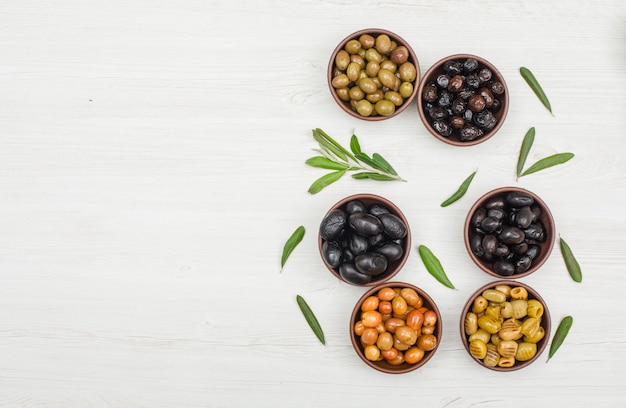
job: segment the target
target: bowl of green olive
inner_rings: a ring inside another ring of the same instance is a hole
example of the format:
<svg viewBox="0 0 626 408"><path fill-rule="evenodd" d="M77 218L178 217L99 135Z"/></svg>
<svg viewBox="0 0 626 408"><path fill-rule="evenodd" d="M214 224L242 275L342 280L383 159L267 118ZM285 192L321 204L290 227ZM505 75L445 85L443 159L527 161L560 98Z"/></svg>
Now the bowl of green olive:
<svg viewBox="0 0 626 408"><path fill-rule="evenodd" d="M357 286L374 286L390 279L398 273L407 261L411 246L411 236L408 220L399 208L388 199L378 195L361 193L348 196L335 203L321 219L318 234L318 246L323 263L334 276L347 283Z"/></svg>
<svg viewBox="0 0 626 408"><path fill-rule="evenodd" d="M512 280L500 280L483 286L470 296L461 314L460 323L460 332L463 345L472 359L482 366L495 371L514 371L528 366L538 358L547 346L551 328L551 319L547 305L538 292L528 285Z"/></svg>
<svg viewBox="0 0 626 408"><path fill-rule="evenodd" d="M390 282L378 285L366 291L356 303L350 318L349 326L351 342L356 353L365 364L381 372L392 374L401 374L415 370L425 365L434 355L438 348L442 333L441 315L435 302L425 291L414 285L404 282Z"/></svg>
<svg viewBox="0 0 626 408"><path fill-rule="evenodd" d="M466 248L471 259L481 270L494 277L515 279L527 276L537 271L549 258L555 242L555 225L553 216L546 203L536 194L529 190L518 187L509 186L497 188L486 193L474 203L467 214L464 226L464 239Z"/></svg>
<svg viewBox="0 0 626 408"><path fill-rule="evenodd" d="M338 105L347 113L357 118L372 121L384 120L396 116L407 108L416 96L420 75L419 63L416 54L408 43L395 33L383 29L371 28L354 32L342 40L333 51L328 65L327 76L331 95Z"/></svg>
<svg viewBox="0 0 626 408"><path fill-rule="evenodd" d="M501 127L507 115L509 100L508 88L502 74L486 59L471 54L455 54L439 60L426 72L419 85L417 95L417 108L421 119L427 130L439 140L454 146L471 146L484 142L496 134Z"/></svg>

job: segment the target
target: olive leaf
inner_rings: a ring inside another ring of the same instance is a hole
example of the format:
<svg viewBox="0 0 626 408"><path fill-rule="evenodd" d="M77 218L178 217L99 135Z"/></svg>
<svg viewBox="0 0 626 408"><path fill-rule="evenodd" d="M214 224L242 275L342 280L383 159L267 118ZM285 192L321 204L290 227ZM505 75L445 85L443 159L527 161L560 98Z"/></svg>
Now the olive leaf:
<svg viewBox="0 0 626 408"><path fill-rule="evenodd" d="M523 140L520 150L517 166L517 175L518 179L521 176L527 157L534 142L535 134L535 128L531 127L527 132Z"/></svg>
<svg viewBox="0 0 626 408"><path fill-rule="evenodd" d="M379 181L407 181L400 177L391 164L380 153L373 153L371 157L362 150L357 136L353 134L350 141L350 151L344 148L321 129L317 128L312 130L314 140L318 142L319 149L315 149L322 156L314 156L305 161L306 165L335 171L326 174L313 182L308 191L311 194L316 194L329 185L337 181L349 171L358 171L351 176L356 180L369 179Z"/></svg>
<svg viewBox="0 0 626 408"><path fill-rule="evenodd" d="M454 285L450 281L447 276L439 260L432 252L429 248L423 245L419 245L418 251L423 262L426 268L431 275L438 281L448 288L455 289Z"/></svg>
<svg viewBox="0 0 626 408"><path fill-rule="evenodd" d="M559 237L560 247L561 252L568 271L572 279L576 282L580 283L582 280L582 273L581 268L572 251L566 241Z"/></svg>
<svg viewBox="0 0 626 408"><path fill-rule="evenodd" d="M311 309L303 297L299 295L296 295L296 299L300 309L310 327L316 336L323 345L325 345L325 339L323 331L319 322Z"/></svg>
<svg viewBox="0 0 626 408"><path fill-rule="evenodd" d="M573 322L572 316L565 316L561 321L553 337L549 352L548 358L546 362L548 362L553 356L560 347L568 334Z"/></svg>
<svg viewBox="0 0 626 408"><path fill-rule="evenodd" d="M554 116L553 111L552 113L551 105L544 91L532 72L526 67L520 67L520 73L523 78L547 110Z"/></svg>
<svg viewBox="0 0 626 408"><path fill-rule="evenodd" d="M456 192L451 195L448 199L441 203L441 207L445 207L459 200L467 191L473 179L477 172L476 170L468 176L462 183L459 187Z"/></svg>
<svg viewBox="0 0 626 408"><path fill-rule="evenodd" d="M560 153L549 156L542 159L538 161L532 165L525 171L520 175L520 177L540 171L557 165L562 164L568 161L574 157L573 153L568 152L566 153Z"/></svg>
<svg viewBox="0 0 626 408"><path fill-rule="evenodd" d="M296 228L296 229L290 237L286 242L284 246L282 255L281 260L281 272L287 260L295 248L302 240L305 234L305 229L302 225Z"/></svg>

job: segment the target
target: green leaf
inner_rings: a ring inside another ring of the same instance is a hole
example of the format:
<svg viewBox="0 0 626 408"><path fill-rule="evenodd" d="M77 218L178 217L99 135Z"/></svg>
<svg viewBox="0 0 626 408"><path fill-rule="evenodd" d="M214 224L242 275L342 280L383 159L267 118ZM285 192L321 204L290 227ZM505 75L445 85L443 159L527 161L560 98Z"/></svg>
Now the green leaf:
<svg viewBox="0 0 626 408"><path fill-rule="evenodd" d="M336 162L326 157L322 156L315 156L308 159L305 163L313 167L335 170L341 170L346 169L349 167L347 164L341 163Z"/></svg>
<svg viewBox="0 0 626 408"><path fill-rule="evenodd" d="M356 154L356 158L360 161L367 164L368 165L375 169L377 169L386 172L386 169L367 155L367 154L360 152L362 153Z"/></svg>
<svg viewBox="0 0 626 408"><path fill-rule="evenodd" d="M313 136L315 140L319 143L321 147L323 146L332 151L335 155L344 160L347 160L347 156L355 160L353 155L327 134L322 130L317 128L313 130Z"/></svg>
<svg viewBox="0 0 626 408"><path fill-rule="evenodd" d="M315 194L319 192L324 188L340 179L346 172L348 170L339 170L334 172L328 173L315 181L313 183L309 188L308 192L311 194Z"/></svg>
<svg viewBox="0 0 626 408"><path fill-rule="evenodd" d="M534 75L529 69L525 67L520 67L520 73L523 78L547 110L552 114L551 106L548 98Z"/></svg>
<svg viewBox="0 0 626 408"><path fill-rule="evenodd" d="M560 244L560 249L565 263L569 273L572 279L576 282L580 283L582 280L582 273L581 268L572 251L568 244L561 237L559 238Z"/></svg>
<svg viewBox="0 0 626 408"><path fill-rule="evenodd" d="M531 127L527 132L523 140L520 150L517 166L517 175L518 179L521 176L527 157L532 146L534 142L535 134L535 128Z"/></svg>
<svg viewBox="0 0 626 408"><path fill-rule="evenodd" d="M302 225L296 228L296 229L290 237L286 242L284 246L282 255L281 260L281 272L288 258L295 248L302 240L305 234L305 229Z"/></svg>
<svg viewBox="0 0 626 408"><path fill-rule="evenodd" d="M325 345L325 339L323 331L319 322L311 309L303 297L296 295L296 299L300 309L310 327L316 336L323 345Z"/></svg>
<svg viewBox="0 0 626 408"><path fill-rule="evenodd" d="M455 289L454 285L450 281L447 276L438 258L432 253L430 249L423 245L419 245L418 249L420 256L426 268L431 275L438 281L444 285L449 288Z"/></svg>
<svg viewBox="0 0 626 408"><path fill-rule="evenodd" d="M574 157L574 153L560 153L549 156L542 159L536 162L520 175L520 177L537 172L541 170L561 164L565 163Z"/></svg>
<svg viewBox="0 0 626 408"><path fill-rule="evenodd" d="M361 148L358 139L356 135L352 135L350 143L350 147L352 151L355 155L361 153Z"/></svg>
<svg viewBox="0 0 626 408"><path fill-rule="evenodd" d="M373 153L372 158L373 162L374 161L387 172L393 174L393 175L397 175L397 173L390 163L385 160L379 153Z"/></svg>
<svg viewBox="0 0 626 408"><path fill-rule="evenodd" d="M457 201L467 192L468 188L472 181L477 171L477 170L472 173L464 180L455 193L454 193L447 199L441 203L441 207L445 207Z"/></svg>
<svg viewBox="0 0 626 408"><path fill-rule="evenodd" d="M565 316L561 321L553 337L549 352L548 360L546 362L550 360L562 344L568 333L573 323L573 319L572 316Z"/></svg>
<svg viewBox="0 0 626 408"><path fill-rule="evenodd" d="M357 179L370 179L378 181L392 181L397 180L394 178L386 175L373 172L358 172L360 173L356 173L352 174L352 178Z"/></svg>

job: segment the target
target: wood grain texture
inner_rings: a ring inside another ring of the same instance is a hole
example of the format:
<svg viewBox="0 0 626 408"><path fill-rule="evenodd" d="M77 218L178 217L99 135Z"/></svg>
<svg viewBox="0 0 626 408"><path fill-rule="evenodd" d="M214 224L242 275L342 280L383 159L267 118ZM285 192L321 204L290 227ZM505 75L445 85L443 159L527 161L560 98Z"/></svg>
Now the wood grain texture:
<svg viewBox="0 0 626 408"><path fill-rule="evenodd" d="M626 218L624 214L626 97L626 8L622 1L608 0L601 3L481 0L472 5L481 11L467 19L467 1L336 1L58 1L25 0L0 3L0 365L0 407L298 407L394 405L411 401L430 407L574 406L625 406L626 322L620 310L623 305ZM540 272L523 279L543 294L554 320L569 314L576 320L563 346L547 365L542 360L523 370L505 375L480 368L467 356L458 336L459 313L469 294L492 279L469 262L460 233L468 209L486 190L513 184L533 190L551 206L559 232L571 246L583 269L583 284L571 282L557 248ZM406 375L391 376L371 371L354 354L348 336L348 317L363 289L340 283L324 268L317 249L316 228L327 209L343 197L360 191L381 194L395 202L410 220L415 249L397 278L428 290L442 311L444 331L439 352L424 368ZM510 114L498 135L485 143L468 149L444 145L425 132L414 105L394 119L370 124L347 116L331 100L324 75L330 54L339 40L358 29L376 26L393 30L409 41L419 57L422 73L439 58L461 51L481 55L499 67L511 90ZM303 165L315 146L310 130L319 126L345 145L354 131L366 151L382 153L408 182L382 183L345 178L313 197L305 191L322 171ZM533 125L538 132L527 164L556 152L571 151L577 156L566 164L515 180L515 164L524 133ZM427 273L415 248L424 243L437 254L458 291L444 288ZM531 68L551 100L555 116L550 116L517 73L521 65ZM297 308L295 294L304 296L325 330L327 346L320 345ZM284 242L299 224L308 231L280 274L280 256ZM465 197L447 208L438 206L474 168L479 170Z"/></svg>

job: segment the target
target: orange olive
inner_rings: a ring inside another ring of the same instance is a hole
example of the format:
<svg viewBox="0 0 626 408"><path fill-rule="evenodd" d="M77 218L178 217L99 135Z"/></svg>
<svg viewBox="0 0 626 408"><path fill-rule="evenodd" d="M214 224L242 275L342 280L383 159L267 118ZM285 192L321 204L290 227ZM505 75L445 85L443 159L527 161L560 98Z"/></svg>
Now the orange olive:
<svg viewBox="0 0 626 408"><path fill-rule="evenodd" d="M390 365L397 366L401 365L405 360L404 361L404 356L402 352L398 351L398 352L397 356L393 359L387 360L387 361Z"/></svg>
<svg viewBox="0 0 626 408"><path fill-rule="evenodd" d="M424 334L426 335L421 335L417 340L417 347L421 348L422 350L429 351L433 350L437 345L437 337L432 334Z"/></svg>
<svg viewBox="0 0 626 408"><path fill-rule="evenodd" d="M404 351L410 348L411 346L411 345L401 342L398 338L394 336L394 348L395 348L400 351Z"/></svg>
<svg viewBox="0 0 626 408"><path fill-rule="evenodd" d="M392 360L396 358L398 355L398 350L392 347L390 349L386 350L381 350L381 354L385 360Z"/></svg>
<svg viewBox="0 0 626 408"><path fill-rule="evenodd" d="M378 298L382 301L390 301L396 296L396 292L391 288L387 287L379 290L378 294Z"/></svg>
<svg viewBox="0 0 626 408"><path fill-rule="evenodd" d="M428 326L422 325L421 330L421 334L434 334L435 330L435 326Z"/></svg>
<svg viewBox="0 0 626 408"><path fill-rule="evenodd" d="M354 328L354 333L358 336L362 336L363 332L364 331L366 327L364 326L362 321L359 320L355 325Z"/></svg>
<svg viewBox="0 0 626 408"><path fill-rule="evenodd" d="M375 310L370 310L372 311L367 311L362 313L361 315L361 319L366 327L375 327L379 325L382 321L382 317L381 313Z"/></svg>
<svg viewBox="0 0 626 408"><path fill-rule="evenodd" d="M404 352L404 357L406 362L410 364L415 364L422 360L425 354L425 351L418 347L414 346Z"/></svg>
<svg viewBox="0 0 626 408"><path fill-rule="evenodd" d="M406 300L401 296L397 296L393 298L392 303L393 313L396 315L400 315L400 316L404 315L407 311L407 307L408 307Z"/></svg>
<svg viewBox="0 0 626 408"><path fill-rule="evenodd" d="M411 345L415 344L418 335L416 331L408 326L401 326L396 329L395 336L398 340L406 344Z"/></svg>
<svg viewBox="0 0 626 408"><path fill-rule="evenodd" d="M385 333L380 333L376 342L377 347L382 351L388 350L392 348L394 343L393 335L392 334L388 332L383 332Z"/></svg>
<svg viewBox="0 0 626 408"><path fill-rule="evenodd" d="M391 314L393 309L392 310L392 305L390 301L381 301L380 300L378 309L383 315L386 314Z"/></svg>
<svg viewBox="0 0 626 408"><path fill-rule="evenodd" d="M397 327L399 327L405 325L405 322L401 319L395 317L391 317L386 323L385 321L385 327L387 331L391 333L395 333Z"/></svg>
<svg viewBox="0 0 626 408"><path fill-rule="evenodd" d="M375 296L370 296L364 300L361 306L361 311L365 312L368 311L376 310L378 308L379 302L379 298Z"/></svg>
<svg viewBox="0 0 626 408"><path fill-rule="evenodd" d="M416 331L420 331L423 323L424 321L424 314L418 310L412 310L407 314L406 321L406 325Z"/></svg>
<svg viewBox="0 0 626 408"><path fill-rule="evenodd" d="M408 305L411 306L415 307L415 306L418 302L420 297L416 291L414 289L410 288L402 288L401 291L401 295L405 300Z"/></svg>
<svg viewBox="0 0 626 408"><path fill-rule="evenodd" d="M426 326L434 326L437 322L437 317L436 313L432 310L429 310L424 313L424 320L423 325Z"/></svg>
<svg viewBox="0 0 626 408"><path fill-rule="evenodd" d="M361 341L362 343L367 345L371 345L375 344L377 340L379 335L378 331L374 328L368 328L370 327L366 328L365 328L361 336Z"/></svg>
<svg viewBox="0 0 626 408"><path fill-rule="evenodd" d="M369 346L365 347L364 352L366 358L371 361L376 361L380 360L381 356L381 352L379 348L374 345L367 345Z"/></svg>

